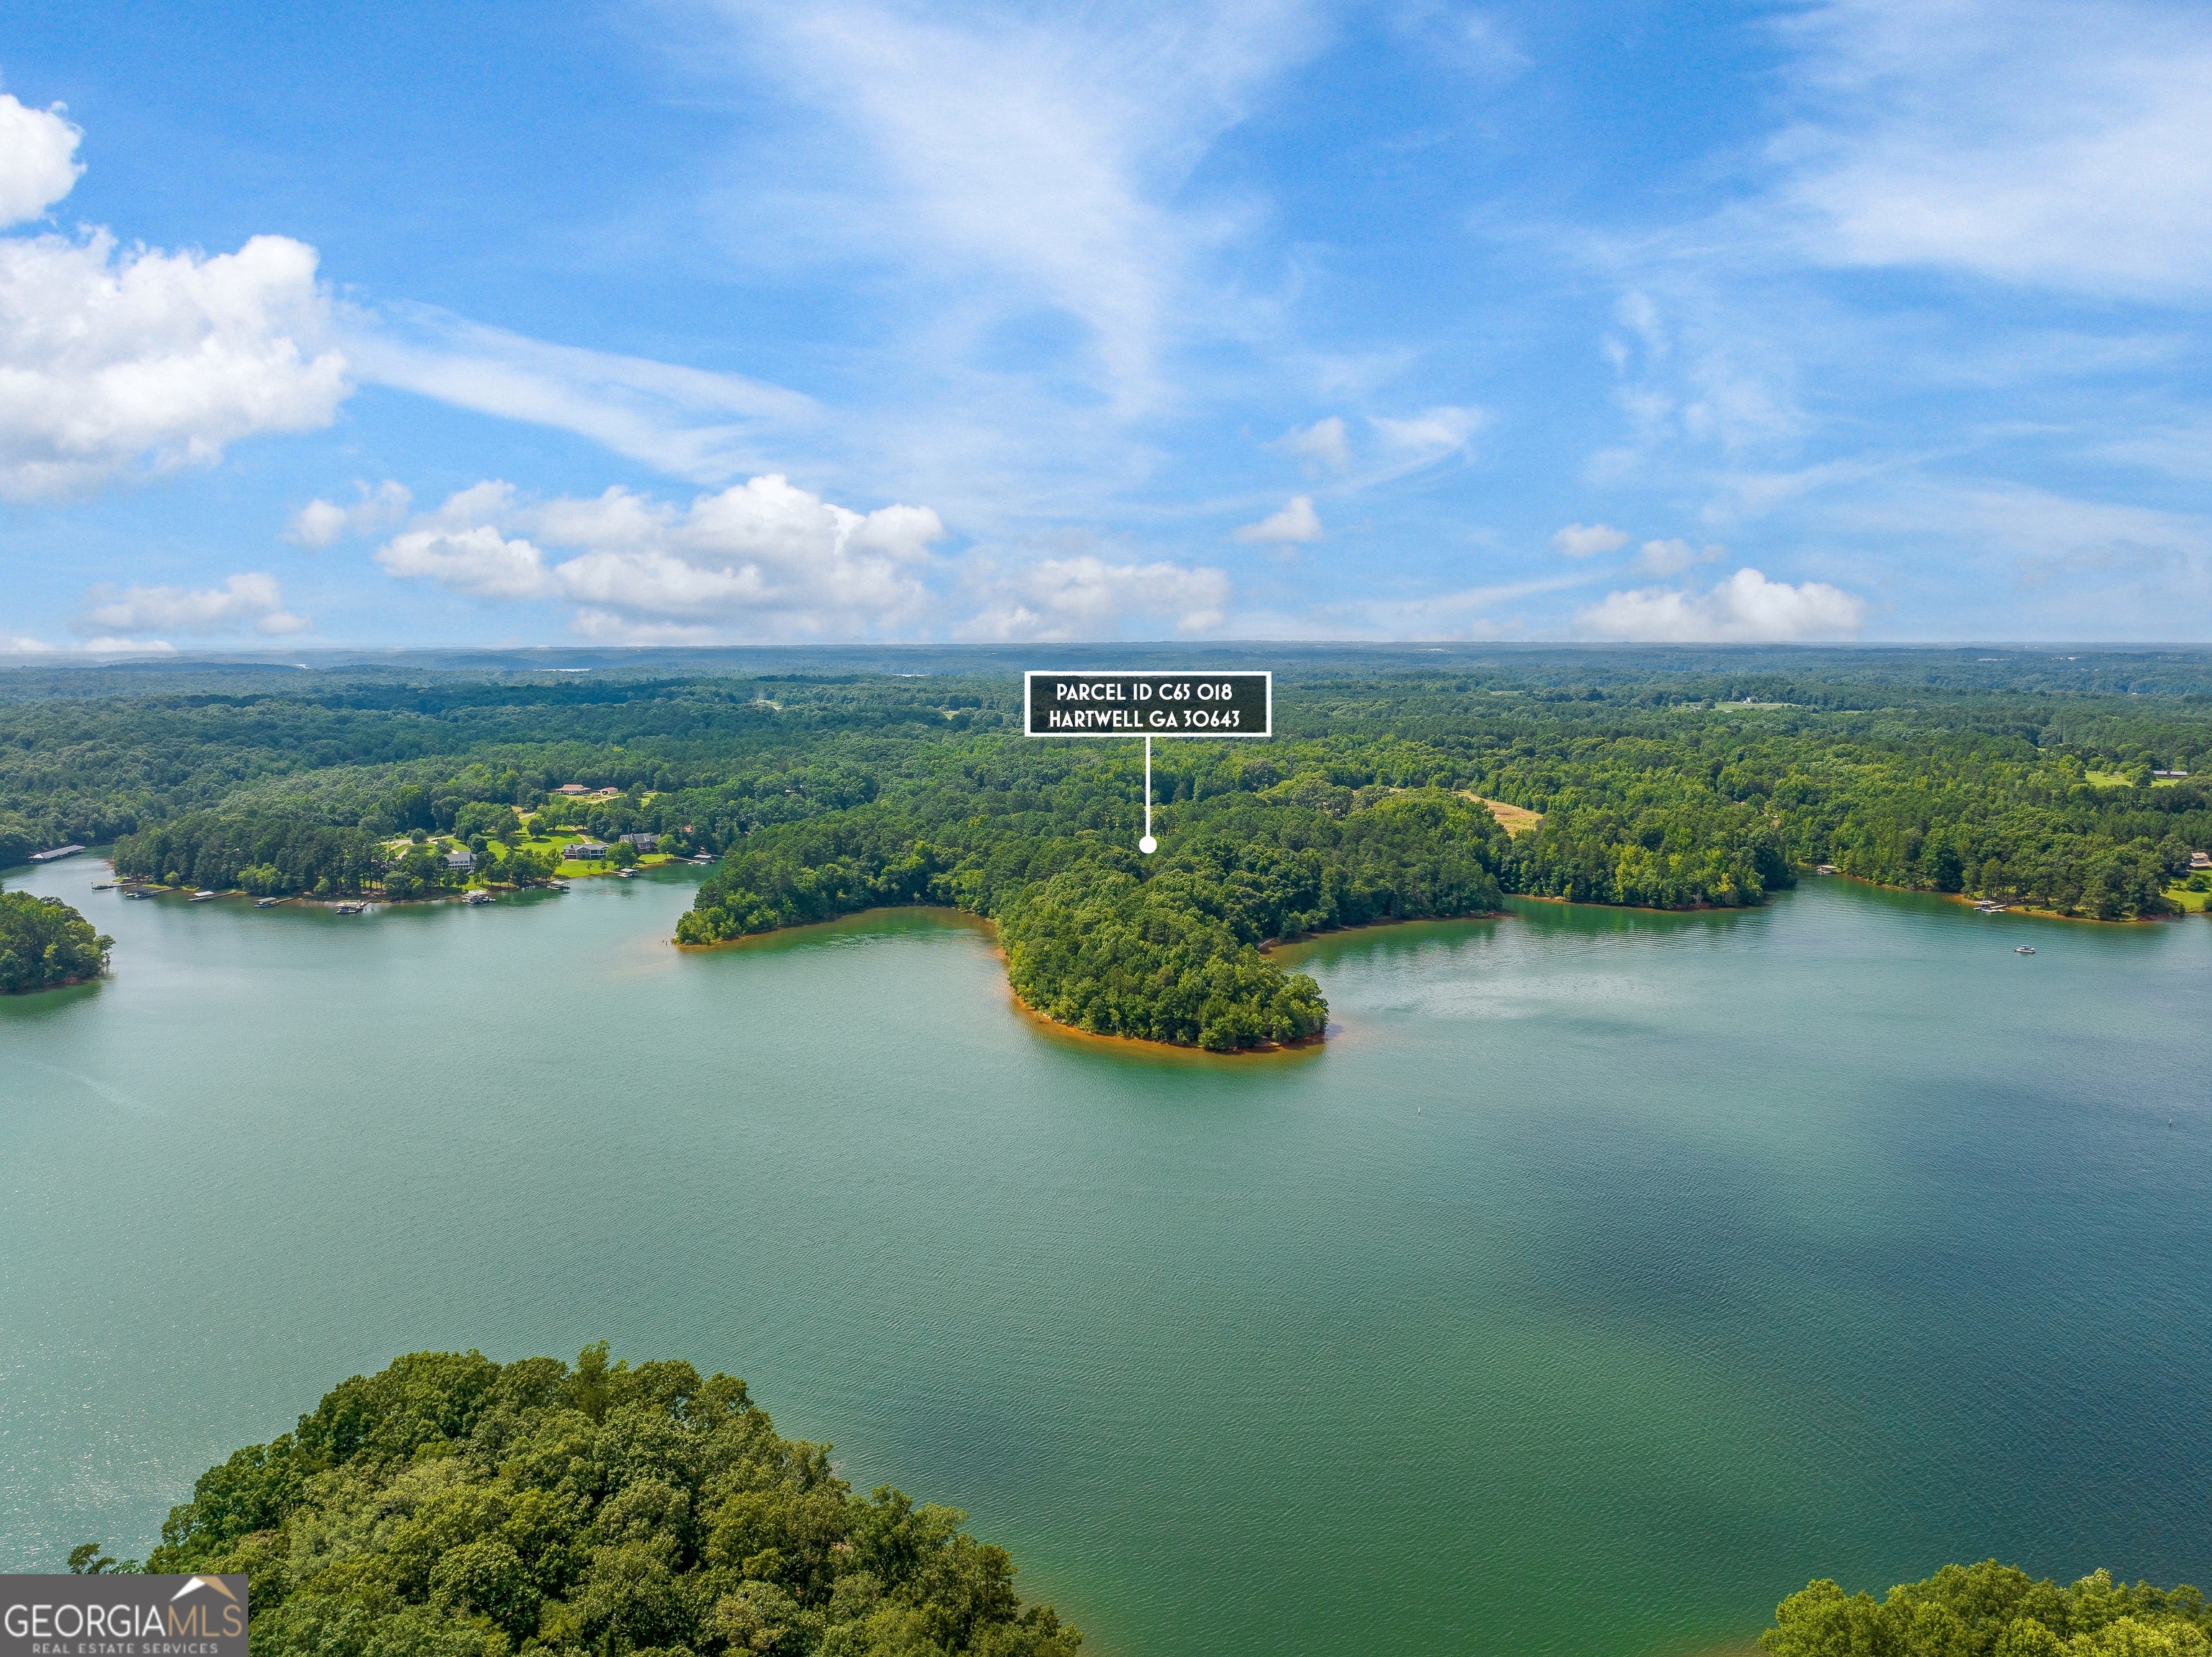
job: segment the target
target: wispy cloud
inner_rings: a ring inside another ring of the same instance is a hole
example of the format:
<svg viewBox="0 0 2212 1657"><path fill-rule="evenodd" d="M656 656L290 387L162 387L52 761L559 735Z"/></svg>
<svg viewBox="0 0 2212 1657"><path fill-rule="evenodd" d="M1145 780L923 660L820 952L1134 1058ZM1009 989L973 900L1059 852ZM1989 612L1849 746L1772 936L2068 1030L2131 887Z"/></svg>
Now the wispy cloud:
<svg viewBox="0 0 2212 1657"><path fill-rule="evenodd" d="M1051 12L993 4L932 15L902 7L861 3L744 4L733 0L716 9L729 22L729 59L771 76L810 127L815 166L729 208L784 219L793 199L804 200L805 231L823 255L872 265L896 259L907 271L958 284L938 303L921 342L938 354L971 355L994 330L1045 308L1073 320L1080 333L1071 361L1058 366L1087 381L1125 418L1159 407L1173 396L1161 362L1175 338L1205 323L1192 283L1209 251L1232 230L1234 207L1187 202L1182 188L1217 136L1245 115L1267 81L1319 39L1309 6L1290 0L1175 8L1104 7Z"/></svg>
<svg viewBox="0 0 2212 1657"><path fill-rule="evenodd" d="M375 311L348 311L340 336L358 376L489 415L569 430L669 475L702 483L719 482L763 463L763 454L821 421L823 410L806 395L744 377L540 341L419 305L397 304Z"/></svg>
<svg viewBox="0 0 2212 1657"><path fill-rule="evenodd" d="M1827 0L1775 24L1798 52L1790 73L1807 113L1773 141L1769 157L1782 175L1774 203L1800 227L1802 247L1820 260L1849 265L1917 265L2102 295L2201 294L2212 284L2212 246L2205 234L2212 180L2212 18L2201 5L2072 0Z"/></svg>

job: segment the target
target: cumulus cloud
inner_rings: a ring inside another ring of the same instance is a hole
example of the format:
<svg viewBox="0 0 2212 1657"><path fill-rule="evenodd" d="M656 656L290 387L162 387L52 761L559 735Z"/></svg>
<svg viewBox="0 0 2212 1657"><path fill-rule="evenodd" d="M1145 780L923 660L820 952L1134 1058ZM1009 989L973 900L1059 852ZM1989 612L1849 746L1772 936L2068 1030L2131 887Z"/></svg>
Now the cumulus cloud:
<svg viewBox="0 0 2212 1657"><path fill-rule="evenodd" d="M1552 550L1564 556L1580 558L1615 551L1626 544L1630 538L1626 532L1603 523L1588 526L1577 522L1564 527L1551 537Z"/></svg>
<svg viewBox="0 0 2212 1657"><path fill-rule="evenodd" d="M1698 550L1680 538L1647 540L1639 550L1635 566L1639 572L1661 576L1674 575L1698 563L1717 562L1726 556L1727 547L1714 543Z"/></svg>
<svg viewBox="0 0 2212 1657"><path fill-rule="evenodd" d="M169 632L208 636L250 631L273 637L303 631L312 624L308 618L287 612L279 583L264 572L231 575L220 587L201 590L173 587L95 587L87 594L84 608L70 626L93 649L113 645L144 648L132 643L135 636Z"/></svg>
<svg viewBox="0 0 2212 1657"><path fill-rule="evenodd" d="M1242 543L1285 545L1316 542L1322 538L1324 532L1310 496L1301 495L1291 498L1284 508L1263 519L1235 530L1232 538Z"/></svg>
<svg viewBox="0 0 2212 1657"><path fill-rule="evenodd" d="M84 168L74 159L82 132L62 116L60 105L46 111L27 107L12 95L0 94L0 228L36 217L70 192Z"/></svg>
<svg viewBox="0 0 2212 1657"><path fill-rule="evenodd" d="M324 549L346 535L368 535L404 520L412 502L411 491L396 481L386 480L372 490L366 483L357 482L355 486L360 498L346 506L317 497L292 516L286 537L304 547Z"/></svg>
<svg viewBox="0 0 2212 1657"><path fill-rule="evenodd" d="M1220 569L1181 566L1165 562L1117 564L1088 555L1042 560L1007 574L987 566L975 583L981 603L972 618L955 630L957 637L974 640L1051 640L1093 637L1118 631L1133 617L1165 621L1183 635L1205 632L1222 625L1231 591L1230 579Z"/></svg>
<svg viewBox="0 0 2212 1657"><path fill-rule="evenodd" d="M556 600L579 605L578 626L592 637L654 641L730 637L852 637L896 629L917 618L927 602L921 576L944 526L931 509L894 505L861 515L769 475L676 506L616 487L596 497L522 503L507 484L489 481L458 494L378 551L377 562L395 577L428 580L455 592L492 600Z"/></svg>
<svg viewBox="0 0 2212 1657"><path fill-rule="evenodd" d="M0 239L0 498L30 502L82 496L112 482L216 463L229 443L259 433L305 431L327 424L349 389L343 356L321 344L327 319L313 248L284 237L258 235L229 255L118 248L105 231L72 239L53 235Z"/></svg>
<svg viewBox="0 0 2212 1657"><path fill-rule="evenodd" d="M2212 15L2196 4L2067 0L1826 0L1778 25L1806 50L1793 74L1813 113L1777 142L1772 154L1784 172L1779 203L1802 222L1816 256L1842 265L1934 266L2094 293L2199 289L2212 283L2212 244L2205 235L2212 168Z"/></svg>
<svg viewBox="0 0 2212 1657"><path fill-rule="evenodd" d="M1657 588L1614 592L1577 616L1577 627L1584 633L1611 640L1653 643L1771 642L1850 636L1863 626L1868 607L1865 601L1829 584L1814 582L1795 584L1771 582L1759 571L1747 566L1705 593Z"/></svg>
<svg viewBox="0 0 2212 1657"><path fill-rule="evenodd" d="M1305 460L1340 469L1349 465L1351 458L1346 423L1341 417L1331 416L1303 428L1293 428L1269 447Z"/></svg>

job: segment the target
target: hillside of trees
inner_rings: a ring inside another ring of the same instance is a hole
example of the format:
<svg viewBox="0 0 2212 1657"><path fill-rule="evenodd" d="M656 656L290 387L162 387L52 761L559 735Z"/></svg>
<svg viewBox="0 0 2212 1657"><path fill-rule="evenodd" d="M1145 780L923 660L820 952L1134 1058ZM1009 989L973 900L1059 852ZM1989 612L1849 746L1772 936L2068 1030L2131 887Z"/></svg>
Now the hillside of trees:
<svg viewBox="0 0 2212 1657"><path fill-rule="evenodd" d="M0 993L16 993L56 987L94 977L103 970L113 940L100 934L76 910L59 901L0 889Z"/></svg>
<svg viewBox="0 0 2212 1657"><path fill-rule="evenodd" d="M740 1380L678 1362L610 1362L604 1342L569 1365L542 1356L501 1365L474 1353L416 1353L338 1386L289 1434L240 1450L198 1479L191 1501L173 1509L143 1570L247 1575L251 1646L258 1657L698 1657L762 1654L770 1657L1070 1657L1082 1641L1048 1606L1022 1605L1007 1552L966 1533L963 1514L881 1487L862 1499L831 1471L829 1446L782 1439ZM72 1554L73 1569L118 1568L89 1544Z"/></svg>
<svg viewBox="0 0 2212 1657"><path fill-rule="evenodd" d="M1774 1626L1760 1636L1760 1646L1773 1657L2204 1657L2212 1651L2212 1608L2196 1588L2119 1584L2104 1569L2063 1587L1990 1560L1971 1567L1950 1565L1924 1581L1895 1587L1880 1601L1864 1593L1847 1596L1833 1581L1817 1581L1780 1603Z"/></svg>

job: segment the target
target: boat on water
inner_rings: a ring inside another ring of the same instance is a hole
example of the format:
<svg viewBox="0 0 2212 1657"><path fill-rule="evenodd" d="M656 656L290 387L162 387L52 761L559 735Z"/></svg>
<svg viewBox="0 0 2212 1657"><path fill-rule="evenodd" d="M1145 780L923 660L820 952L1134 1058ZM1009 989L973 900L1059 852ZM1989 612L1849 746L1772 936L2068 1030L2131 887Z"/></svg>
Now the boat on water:
<svg viewBox="0 0 2212 1657"><path fill-rule="evenodd" d="M495 903L496 899L490 892L480 890L472 890L465 894L464 903L470 905L479 905Z"/></svg>
<svg viewBox="0 0 2212 1657"><path fill-rule="evenodd" d="M190 902L198 903L214 899L218 895L215 891L204 889L195 892L189 899Z"/></svg>
<svg viewBox="0 0 2212 1657"><path fill-rule="evenodd" d="M257 907L264 909L276 905L285 900L280 897L265 897L257 900Z"/></svg>
<svg viewBox="0 0 2212 1657"><path fill-rule="evenodd" d="M154 892L144 888L131 888L124 891L123 895L127 899L149 900L156 895Z"/></svg>
<svg viewBox="0 0 2212 1657"><path fill-rule="evenodd" d="M334 906L334 912L343 915L359 914L365 911L367 905L358 902L341 902Z"/></svg>
<svg viewBox="0 0 2212 1657"><path fill-rule="evenodd" d="M2014 953L2032 955L2036 953L2033 947L2023 945L2015 947Z"/></svg>
<svg viewBox="0 0 2212 1657"><path fill-rule="evenodd" d="M632 880L635 878L635 872L631 869L621 869L617 871L617 877L625 880Z"/></svg>

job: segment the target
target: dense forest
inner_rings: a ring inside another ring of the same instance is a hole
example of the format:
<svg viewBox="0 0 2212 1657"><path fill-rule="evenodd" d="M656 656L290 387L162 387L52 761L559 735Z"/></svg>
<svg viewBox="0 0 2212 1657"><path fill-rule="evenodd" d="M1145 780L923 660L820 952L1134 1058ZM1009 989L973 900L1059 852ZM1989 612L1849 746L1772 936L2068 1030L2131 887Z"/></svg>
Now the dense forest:
<svg viewBox="0 0 2212 1657"><path fill-rule="evenodd" d="M1773 1657L2204 1657L2212 1653L2212 1607L2194 1587L2164 1590L2143 1583L2119 1585L2103 1569L2064 1587L1991 1561L1969 1567L1950 1565L1923 1581L1893 1587L1880 1602L1865 1593L1847 1596L1833 1581L1817 1581L1783 1601L1759 1645Z"/></svg>
<svg viewBox="0 0 2212 1657"><path fill-rule="evenodd" d="M1954 651L1363 649L1209 648L1279 669L1275 740L1160 744L1154 784L1158 856L1133 853L1144 803L1135 744L1032 742L1017 733L1018 663L1004 652L676 654L595 658L590 670L521 671L512 656L449 666L356 662L302 671L239 664L0 673L0 858L65 840L115 844L118 869L145 879L264 894L437 896L458 882L419 838L450 834L479 850L479 880L543 874L510 853L517 813L542 809L597 839L654 832L669 850L720 856L679 936L709 943L887 903L952 904L995 920L1023 999L1076 1026L1218 1047L1297 1039L1326 1016L1316 991L1261 953L1265 942L1370 921L1480 911L1510 893L1665 908L1757 904L1819 864L1876 882L2118 921L2172 912L2193 852L2212 845L2212 656L2196 652L1984 655ZM1509 838L1484 799L1537 814ZM550 793L564 782L612 794L573 804Z"/></svg>
<svg viewBox="0 0 2212 1657"><path fill-rule="evenodd" d="M610 1362L604 1342L569 1365L545 1357L499 1365L475 1353L416 1353L336 1387L289 1434L239 1451L198 1478L191 1502L173 1509L144 1571L247 1575L251 1646L258 1657L720 1657L721 1653L789 1657L1068 1657L1082 1642L1048 1606L1021 1605L1006 1551L969 1536L963 1514L881 1486L863 1500L831 1471L829 1446L782 1439L740 1380L678 1362ZM88 1544L71 1554L73 1570L130 1569Z"/></svg>
<svg viewBox="0 0 2212 1657"><path fill-rule="evenodd" d="M55 987L94 977L104 968L113 940L98 934L77 911L57 899L0 889L0 993L15 993Z"/></svg>

